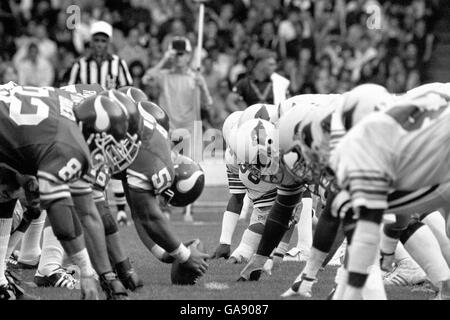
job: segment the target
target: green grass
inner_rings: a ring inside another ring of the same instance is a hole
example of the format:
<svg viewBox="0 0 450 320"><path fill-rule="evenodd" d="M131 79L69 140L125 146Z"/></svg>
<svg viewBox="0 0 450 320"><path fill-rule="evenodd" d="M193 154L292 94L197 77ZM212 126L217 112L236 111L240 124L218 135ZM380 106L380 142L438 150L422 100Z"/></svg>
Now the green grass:
<svg viewBox="0 0 450 320"><path fill-rule="evenodd" d="M270 277L265 276L257 282L236 282L243 265L229 265L223 259L210 261L208 273L193 286L172 286L170 280L170 265L161 263L154 258L145 248L137 236L134 226L120 228L123 243L136 270L144 282L144 287L141 292L129 294L131 299L142 300L170 300L174 299L187 300L269 300L280 299L279 295L287 289L303 267L303 263L291 262L285 262L281 265L279 270ZM221 210L217 209L209 211L205 210L196 210L194 214L195 220L201 223L188 224L181 221L181 216L178 211L174 212L172 218L174 230L182 240L200 238L209 254L216 248L220 234L220 218L218 214ZM80 298L80 291L55 288L35 288L24 285L28 292L37 295L46 300L71 300ZM320 280L314 287L313 299L322 300L326 298L332 287L336 268L328 267L319 274ZM423 292L412 292L410 287L387 288L389 299L414 300L426 300L431 298L431 294ZM245 228L245 222L240 222L233 239L232 249L236 247ZM31 282L35 271L23 271L22 275L25 282ZM207 286L212 282L222 284L222 289L211 289Z"/></svg>

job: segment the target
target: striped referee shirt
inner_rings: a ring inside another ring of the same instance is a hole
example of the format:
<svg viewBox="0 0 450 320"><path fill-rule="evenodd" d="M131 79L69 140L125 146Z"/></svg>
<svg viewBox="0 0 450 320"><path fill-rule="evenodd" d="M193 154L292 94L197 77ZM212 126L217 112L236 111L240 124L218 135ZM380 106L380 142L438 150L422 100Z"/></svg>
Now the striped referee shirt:
<svg viewBox="0 0 450 320"><path fill-rule="evenodd" d="M72 67L70 76L69 85L76 84L100 84L102 87L110 89L133 85L133 80L125 61L117 56L109 54L106 59L99 63L90 56L81 57Z"/></svg>

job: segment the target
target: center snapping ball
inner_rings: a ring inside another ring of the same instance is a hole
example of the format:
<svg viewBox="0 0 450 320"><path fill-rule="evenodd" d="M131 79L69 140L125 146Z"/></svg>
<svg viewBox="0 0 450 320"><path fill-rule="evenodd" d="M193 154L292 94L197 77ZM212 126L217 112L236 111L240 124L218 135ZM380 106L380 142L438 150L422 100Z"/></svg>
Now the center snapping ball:
<svg viewBox="0 0 450 320"><path fill-rule="evenodd" d="M183 264L177 261L172 262L171 275L171 280L172 284L179 285L194 285L201 276L195 274L192 270L188 268ZM189 241L185 244L191 251L196 250L205 253L203 243L198 239L193 240Z"/></svg>

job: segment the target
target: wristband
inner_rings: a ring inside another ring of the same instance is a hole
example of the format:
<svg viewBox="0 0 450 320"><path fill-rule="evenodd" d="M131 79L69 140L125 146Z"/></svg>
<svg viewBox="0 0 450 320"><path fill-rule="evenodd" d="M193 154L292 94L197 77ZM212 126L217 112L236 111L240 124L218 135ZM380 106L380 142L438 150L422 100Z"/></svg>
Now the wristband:
<svg viewBox="0 0 450 320"><path fill-rule="evenodd" d="M182 243L181 243L179 247L175 250L170 253L171 257L172 256L181 263L185 263L189 258L191 254L190 250Z"/></svg>

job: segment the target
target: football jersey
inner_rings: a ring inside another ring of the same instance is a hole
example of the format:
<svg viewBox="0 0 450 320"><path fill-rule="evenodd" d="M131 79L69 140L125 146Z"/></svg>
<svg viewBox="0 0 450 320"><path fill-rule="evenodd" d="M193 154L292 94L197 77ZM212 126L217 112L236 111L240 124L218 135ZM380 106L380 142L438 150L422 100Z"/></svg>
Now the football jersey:
<svg viewBox="0 0 450 320"><path fill-rule="evenodd" d="M414 190L443 183L450 181L450 163L445 160L450 158L450 133L448 129L450 124L450 111L446 100L437 94L428 94L414 99L401 99L384 111L375 113L368 116L352 128L336 147L330 158L330 164L336 175L339 186L350 191L353 207L364 206L375 209L384 209L388 208L387 197L388 193L394 190Z"/></svg>
<svg viewBox="0 0 450 320"><path fill-rule="evenodd" d="M172 155L170 142L167 138L167 133L162 127L158 127L155 119L149 115L147 115L144 122L144 128L141 140L141 146L138 154L136 158L126 171L126 177L128 186L133 189L152 192L156 195L160 194L171 186L174 179L175 172L172 159Z"/></svg>
<svg viewBox="0 0 450 320"><path fill-rule="evenodd" d="M78 126L72 109L76 101L82 101L83 97L81 95L54 88L47 88L14 86L8 90L0 90L0 161L10 166L22 174L38 176L41 196L41 201L50 201L60 197L69 197L70 193L67 185L58 188L54 186L76 180L86 172L90 166L90 159L89 150L81 131Z"/></svg>

